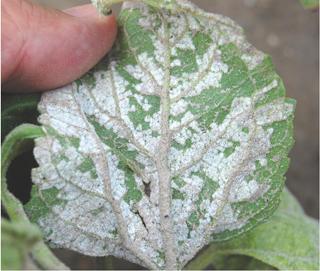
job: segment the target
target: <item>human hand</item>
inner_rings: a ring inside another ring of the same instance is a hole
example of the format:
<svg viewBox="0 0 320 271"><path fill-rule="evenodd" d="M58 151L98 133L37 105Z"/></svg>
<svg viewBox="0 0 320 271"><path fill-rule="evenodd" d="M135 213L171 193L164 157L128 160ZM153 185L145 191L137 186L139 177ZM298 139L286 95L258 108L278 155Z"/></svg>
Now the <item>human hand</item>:
<svg viewBox="0 0 320 271"><path fill-rule="evenodd" d="M111 48L115 39L117 31L116 21L114 16L105 17L97 13L92 5L86 5L62 11L42 7L26 0L1 0L1 26L2 30L1 39L2 45L1 49L2 57L1 62L2 90L8 92L43 91L60 87L71 82L79 77L95 65Z"/></svg>

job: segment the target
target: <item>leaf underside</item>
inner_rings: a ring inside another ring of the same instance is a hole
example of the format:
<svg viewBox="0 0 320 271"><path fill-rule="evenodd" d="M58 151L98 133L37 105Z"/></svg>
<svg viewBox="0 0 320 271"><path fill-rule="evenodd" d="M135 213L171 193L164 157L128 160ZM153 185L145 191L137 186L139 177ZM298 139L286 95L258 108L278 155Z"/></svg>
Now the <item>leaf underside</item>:
<svg viewBox="0 0 320 271"><path fill-rule="evenodd" d="M195 16L179 11L155 8L141 3L124 4L118 23L118 36L112 51L89 72L68 86L44 94L39 105L40 118L47 135L37 140L34 153L40 167L33 170L33 183L32 199L25 207L30 217L40 225L53 246L64 247L92 256L114 255L154 269L181 268L207 243L227 241L250 230L266 220L276 209L285 179L283 175L290 164L287 155L293 144L292 121L295 101L285 98L285 90L281 80L274 71L271 59L247 43L240 28L231 21L217 15L199 14Z"/></svg>

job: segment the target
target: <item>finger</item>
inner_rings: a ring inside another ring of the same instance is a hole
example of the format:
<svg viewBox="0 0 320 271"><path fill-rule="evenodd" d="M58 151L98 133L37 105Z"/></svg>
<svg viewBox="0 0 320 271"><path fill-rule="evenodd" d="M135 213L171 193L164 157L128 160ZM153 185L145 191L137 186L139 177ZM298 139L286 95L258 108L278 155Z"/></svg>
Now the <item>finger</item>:
<svg viewBox="0 0 320 271"><path fill-rule="evenodd" d="M2 90L14 92L37 91L52 89L65 85L79 77L95 65L110 49L115 39L117 30L115 16L104 17L95 11L92 5L83 6L63 12L58 10L45 8L24 0L2 0L1 24L2 30L2 59L1 64Z"/></svg>

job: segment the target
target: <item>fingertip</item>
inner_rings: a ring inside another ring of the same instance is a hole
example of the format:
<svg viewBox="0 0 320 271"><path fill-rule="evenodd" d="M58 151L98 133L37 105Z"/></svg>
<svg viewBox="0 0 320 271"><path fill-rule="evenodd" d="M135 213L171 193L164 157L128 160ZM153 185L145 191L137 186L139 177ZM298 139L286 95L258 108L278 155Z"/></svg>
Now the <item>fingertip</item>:
<svg viewBox="0 0 320 271"><path fill-rule="evenodd" d="M10 80L3 87L8 90L14 88L19 90L32 91L40 91L58 88L73 81L78 78L94 66L111 48L115 40L117 32L117 27L116 20L113 14L107 17L101 15L97 13L92 5L86 5L59 12L54 9L54 16L50 14L51 10L46 10L46 16L38 19L35 12L32 18L32 29L26 29L28 33L24 56L16 69L13 73Z"/></svg>
<svg viewBox="0 0 320 271"><path fill-rule="evenodd" d="M88 5L84 5L71 8L63 10L63 12L76 17L86 18L90 19L105 18L109 17L112 13L111 9L110 8L110 13L107 14L107 16L104 16L98 13L92 4L86 4Z"/></svg>
<svg viewBox="0 0 320 271"><path fill-rule="evenodd" d="M102 27L106 31L108 31L110 36L114 35L114 39L115 37L117 32L117 28L116 19L111 10L110 8L110 13L106 16L102 15L97 12L92 4L87 4L89 5L85 5L72 8L64 10L62 11L70 15L78 18L85 19L86 19L97 25L98 28Z"/></svg>

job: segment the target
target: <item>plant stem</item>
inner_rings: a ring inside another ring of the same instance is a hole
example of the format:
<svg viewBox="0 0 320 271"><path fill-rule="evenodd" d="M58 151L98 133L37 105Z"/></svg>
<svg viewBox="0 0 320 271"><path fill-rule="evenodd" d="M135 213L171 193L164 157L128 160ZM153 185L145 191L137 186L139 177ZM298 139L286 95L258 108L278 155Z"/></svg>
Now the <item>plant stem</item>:
<svg viewBox="0 0 320 271"><path fill-rule="evenodd" d="M6 179L6 172L11 162L15 157L31 148L34 139L45 135L42 127L30 124L22 124L9 133L2 145L1 156L1 194L2 202L9 216L12 221L21 222L31 224L26 214L20 201L12 194L8 190ZM60 270L69 270L69 268L59 261L41 239L31 249L32 254L36 261L43 269Z"/></svg>
<svg viewBox="0 0 320 271"><path fill-rule="evenodd" d="M105 257L105 269L108 270L114 270L113 265L113 261L112 256L108 255L110 256Z"/></svg>

